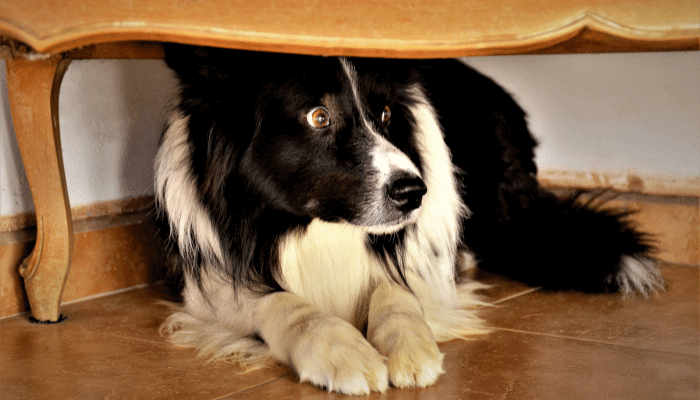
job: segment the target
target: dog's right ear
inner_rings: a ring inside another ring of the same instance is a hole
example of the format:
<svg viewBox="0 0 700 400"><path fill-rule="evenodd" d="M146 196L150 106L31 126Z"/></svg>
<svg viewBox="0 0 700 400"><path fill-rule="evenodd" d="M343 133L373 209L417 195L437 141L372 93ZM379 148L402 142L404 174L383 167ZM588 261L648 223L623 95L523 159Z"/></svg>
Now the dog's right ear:
<svg viewBox="0 0 700 400"><path fill-rule="evenodd" d="M202 47L191 46L178 44L164 44L165 56L165 61L168 67L174 71L183 84L194 85L201 85L212 81L212 78L225 78L225 74L217 71L217 62L210 55L210 49Z"/></svg>
<svg viewBox="0 0 700 400"><path fill-rule="evenodd" d="M252 72L256 70L251 63L255 58L252 52L237 50L185 45L172 43L166 43L164 46L166 63L177 75L182 84L194 86L208 86L213 85L217 87L237 86L250 80Z"/></svg>

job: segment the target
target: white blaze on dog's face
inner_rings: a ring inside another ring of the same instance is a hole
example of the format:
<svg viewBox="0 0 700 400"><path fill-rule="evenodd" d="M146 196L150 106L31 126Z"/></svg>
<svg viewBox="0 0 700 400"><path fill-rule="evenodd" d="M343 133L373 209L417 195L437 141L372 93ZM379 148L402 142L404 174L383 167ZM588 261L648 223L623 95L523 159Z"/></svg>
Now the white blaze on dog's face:
<svg viewBox="0 0 700 400"><path fill-rule="evenodd" d="M354 128L362 135L366 135L371 145L371 157L373 172L376 176L375 187L372 191L372 199L368 205L367 212L355 221L349 221L367 227L369 231L376 233L385 233L399 229L407 223L417 218L417 214L423 196L427 190L421 179L419 170L406 154L402 152L377 131L376 127L367 115L367 106L359 90L357 73L351 63L346 59L340 59L343 70L346 74L357 114L353 120ZM391 109L387 104L380 115L380 123L387 126L391 121Z"/></svg>
<svg viewBox="0 0 700 400"><path fill-rule="evenodd" d="M396 231L417 220L423 196L427 190L421 178L418 155L411 158L407 153L411 148L413 128L406 110L399 102L391 82L378 76L364 76L360 80L354 66L347 60L328 59L322 70L306 71L301 80L297 74L294 80L278 86L279 93L270 93L256 137L251 145L252 159L257 160L269 183L262 189L275 192L273 198L286 199L279 206L297 215L315 218L330 222L346 222L363 228L372 233L388 233Z"/></svg>

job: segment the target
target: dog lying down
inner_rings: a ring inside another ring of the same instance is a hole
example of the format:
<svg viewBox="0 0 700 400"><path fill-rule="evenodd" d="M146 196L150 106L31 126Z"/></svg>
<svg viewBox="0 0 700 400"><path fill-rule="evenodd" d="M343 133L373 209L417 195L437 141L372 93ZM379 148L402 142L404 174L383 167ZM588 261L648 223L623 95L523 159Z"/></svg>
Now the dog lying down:
<svg viewBox="0 0 700 400"><path fill-rule="evenodd" d="M166 62L175 72L181 85L155 161L157 206L168 230L175 271L181 275L182 302L161 328L173 343L196 348L206 359L228 359L253 368L272 359L291 365L301 380L343 394L362 395L390 387L423 387L434 384L443 371L443 356L435 342L485 333L488 329L477 314L480 284L461 277L462 269L475 266L545 288L649 294L663 288L648 236L628 224L628 213L608 207L580 193L561 199L538 186L533 150L536 144L527 127L524 112L498 85L454 59L422 61L334 58L260 53L170 45L166 49Z"/></svg>

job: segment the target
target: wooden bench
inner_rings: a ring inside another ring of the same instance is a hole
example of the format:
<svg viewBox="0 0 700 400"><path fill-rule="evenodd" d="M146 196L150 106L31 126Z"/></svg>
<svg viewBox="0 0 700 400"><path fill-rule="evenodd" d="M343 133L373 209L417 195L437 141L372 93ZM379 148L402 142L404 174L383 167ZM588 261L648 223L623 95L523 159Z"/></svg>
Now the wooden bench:
<svg viewBox="0 0 700 400"><path fill-rule="evenodd" d="M567 2L510 0L417 1L399 0L388 2L332 0L270 1L234 0L126 0L119 2L104 0L78 1L0 0L0 56L6 61L9 98L15 132L35 206L37 226L37 240L33 251L20 267L34 319L53 323L60 319L60 300L70 265L73 246L72 220L62 161L58 120L58 95L62 77L72 59L101 58L162 58L161 41L254 50L310 54L407 58L429 58L505 54L570 53L698 50L700 46L700 7L697 0L571 0Z"/></svg>

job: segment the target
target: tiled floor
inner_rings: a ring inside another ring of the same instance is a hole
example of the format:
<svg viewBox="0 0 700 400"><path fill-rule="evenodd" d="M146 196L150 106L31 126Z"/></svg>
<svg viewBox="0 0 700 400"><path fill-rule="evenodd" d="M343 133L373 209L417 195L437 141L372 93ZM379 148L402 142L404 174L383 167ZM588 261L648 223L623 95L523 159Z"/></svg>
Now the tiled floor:
<svg viewBox="0 0 700 400"><path fill-rule="evenodd" d="M699 280L697 267L665 265L662 272L669 284L668 291L652 298L622 298L617 295L591 295L537 291L496 277L484 277L487 282L499 284L489 294L497 306L485 311L485 317L495 329L492 334L469 341L450 341L442 344L447 372L435 386L425 389L390 389L385 395L373 394L371 398L414 399L700 399L700 355ZM205 365L194 359L191 350L173 347L158 336L157 329L167 312L154 302L161 296L159 287L151 287L67 305L63 308L69 319L58 325L33 325L24 315L0 320L0 399L6 399L320 399L343 398L300 382L288 368L280 365L239 375L235 366L224 363Z"/></svg>

